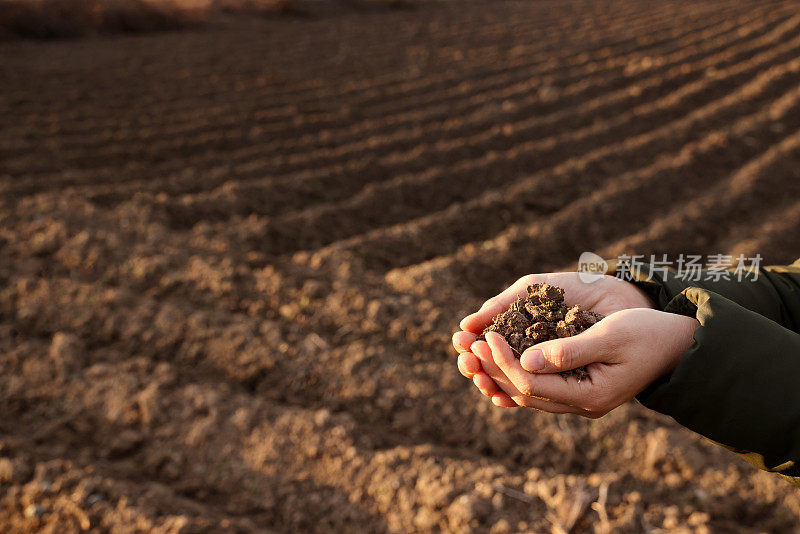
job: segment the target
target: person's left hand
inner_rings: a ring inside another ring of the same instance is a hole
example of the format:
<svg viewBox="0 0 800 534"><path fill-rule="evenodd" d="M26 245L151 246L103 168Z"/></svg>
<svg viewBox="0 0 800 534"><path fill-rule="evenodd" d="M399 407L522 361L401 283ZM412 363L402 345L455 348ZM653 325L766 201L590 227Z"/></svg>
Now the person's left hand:
<svg viewBox="0 0 800 534"><path fill-rule="evenodd" d="M501 390L492 394L493 402L500 406L510 407L518 405L555 413L573 413L593 418L602 416L635 396L656 379L672 371L677 365L682 355L692 345L694 330L699 324L695 318L650 309L636 308L613 313L579 335L548 341L527 349L518 361L501 335L488 331L485 341L476 341L470 348L481 361L484 371ZM554 373L585 366L590 376L579 382L572 377L566 378Z"/></svg>

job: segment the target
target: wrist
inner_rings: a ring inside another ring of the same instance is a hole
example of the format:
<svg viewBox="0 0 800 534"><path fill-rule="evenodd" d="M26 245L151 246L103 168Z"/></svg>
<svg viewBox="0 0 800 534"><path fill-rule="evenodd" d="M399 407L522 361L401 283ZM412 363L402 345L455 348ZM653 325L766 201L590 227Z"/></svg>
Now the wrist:
<svg viewBox="0 0 800 534"><path fill-rule="evenodd" d="M672 345L667 363L666 373L671 373L677 367L686 351L691 347L694 342L694 335L695 329L701 324L694 318L681 315L670 314L673 325L671 331Z"/></svg>

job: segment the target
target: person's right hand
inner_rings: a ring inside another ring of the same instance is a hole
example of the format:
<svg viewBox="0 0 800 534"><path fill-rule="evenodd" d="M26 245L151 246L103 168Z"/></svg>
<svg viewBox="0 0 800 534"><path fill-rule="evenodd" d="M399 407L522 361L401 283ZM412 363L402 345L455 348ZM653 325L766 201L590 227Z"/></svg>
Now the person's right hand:
<svg viewBox="0 0 800 534"><path fill-rule="evenodd" d="M491 358L480 357L471 351L471 345L485 328L491 324L493 317L505 311L518 297L526 295L527 286L541 282L559 286L565 290L565 305L570 306L579 305L583 308L605 315L626 309L637 308L654 308L653 302L644 292L633 284L607 275L591 283L586 283L580 279L577 272L563 272L526 275L498 295L486 301L478 311L464 318L460 323L461 330L453 335L453 345L459 353L458 368L462 375L471 379L483 394L492 398L497 405L508 407L516 407L517 403L501 390L485 371L496 374L495 364Z"/></svg>

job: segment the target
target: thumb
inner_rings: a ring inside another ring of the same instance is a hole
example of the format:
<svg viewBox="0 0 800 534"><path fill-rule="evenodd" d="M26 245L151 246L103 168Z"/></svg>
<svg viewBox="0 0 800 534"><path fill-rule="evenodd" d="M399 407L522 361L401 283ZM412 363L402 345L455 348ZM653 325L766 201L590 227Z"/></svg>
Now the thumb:
<svg viewBox="0 0 800 534"><path fill-rule="evenodd" d="M524 351L520 359L521 366L527 371L533 373L554 373L573 369L599 361L603 361L607 351L608 344L603 340L600 329L590 329L575 336L542 342Z"/></svg>

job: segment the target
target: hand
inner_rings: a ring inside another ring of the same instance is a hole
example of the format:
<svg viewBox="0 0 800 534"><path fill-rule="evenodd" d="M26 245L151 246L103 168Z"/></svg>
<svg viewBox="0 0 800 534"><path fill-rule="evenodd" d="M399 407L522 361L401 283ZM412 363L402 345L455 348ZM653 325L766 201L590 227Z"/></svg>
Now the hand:
<svg viewBox="0 0 800 534"><path fill-rule="evenodd" d="M477 336L492 322L492 318L505 310L520 296L526 295L527 286L537 283L546 283L565 288L565 301L568 306L579 304L584 308L606 315L625 309L636 308L652 308L653 304L647 295L635 285L611 276L606 276L592 283L586 283L580 280L576 272L533 274L523 277L501 293L485 302L479 310L463 319L460 324L462 331L456 332L453 337L453 344L459 353L458 367L462 375L473 380L476 386L486 395L492 397L495 404L508 407L518 406L511 399L498 392L498 386L483 369L488 365L494 372L496 369L490 358L487 360L470 350Z"/></svg>
<svg viewBox="0 0 800 534"><path fill-rule="evenodd" d="M695 318L649 309L638 308L620 311L612 314L579 335L545 342L526 350L520 360L516 359L503 337L493 332L486 333L486 342L480 341L473 343L473 351L482 360L490 358L494 366L484 366L488 375L504 392L495 404L504 405L509 398L517 405L531 407L556 413L574 413L593 418L602 416L632 398L656 379L674 370L683 354L693 343L694 330L699 324ZM590 377L581 381L566 379L555 373L576 368L585 365Z"/></svg>

